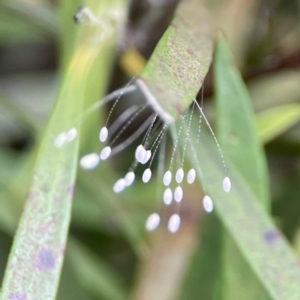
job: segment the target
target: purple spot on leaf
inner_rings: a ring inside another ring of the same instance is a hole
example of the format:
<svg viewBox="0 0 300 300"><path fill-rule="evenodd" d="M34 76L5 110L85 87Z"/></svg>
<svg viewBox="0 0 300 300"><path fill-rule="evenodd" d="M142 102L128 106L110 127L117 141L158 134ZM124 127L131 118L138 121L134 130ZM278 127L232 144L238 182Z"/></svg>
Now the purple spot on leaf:
<svg viewBox="0 0 300 300"><path fill-rule="evenodd" d="M266 231L264 234L264 239L268 244L272 244L276 241L279 236L279 232L275 229L271 229L273 230Z"/></svg>
<svg viewBox="0 0 300 300"><path fill-rule="evenodd" d="M187 49L187 51L190 55L194 55L194 50L192 49Z"/></svg>
<svg viewBox="0 0 300 300"><path fill-rule="evenodd" d="M46 249L41 249L38 254L37 261L37 266L40 270L45 271L50 271L54 269L55 265L55 260L54 256L50 250Z"/></svg>
<svg viewBox="0 0 300 300"><path fill-rule="evenodd" d="M9 300L27 300L26 294L22 293L13 293L9 295Z"/></svg>

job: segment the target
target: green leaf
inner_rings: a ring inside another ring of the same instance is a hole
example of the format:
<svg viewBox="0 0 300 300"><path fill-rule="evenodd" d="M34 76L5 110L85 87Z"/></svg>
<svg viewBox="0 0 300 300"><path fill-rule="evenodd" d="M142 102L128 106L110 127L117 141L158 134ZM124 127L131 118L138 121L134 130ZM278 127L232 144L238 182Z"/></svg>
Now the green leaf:
<svg viewBox="0 0 300 300"><path fill-rule="evenodd" d="M83 288L78 279L74 273L74 268L73 263L69 257L68 256L68 249L67 252L64 262L60 281L57 295L56 300L63 300L67 299L78 300L92 300L92 298L88 292L88 291Z"/></svg>
<svg viewBox="0 0 300 300"><path fill-rule="evenodd" d="M217 127L218 137L225 156L229 158L245 181L265 207L269 207L269 199L268 178L265 158L260 143L256 130L254 113L248 92L237 69L234 67L231 55L225 41L221 38L219 38L216 45L214 68L215 89L216 93L217 123ZM269 299L266 295L260 284L240 253L230 236L220 226L220 230L223 234L221 240L222 246L220 253L222 264L222 275L221 293L223 299ZM246 288L247 290L253 291L246 294L240 287Z"/></svg>
<svg viewBox="0 0 300 300"><path fill-rule="evenodd" d="M191 272L187 280L187 287L184 292L186 299L195 299L195 291L205 299L297 299L300 295L300 289L297 284L300 274L297 258L270 218L261 204L267 204L268 187L266 180L261 183L253 183L253 176L251 172L263 179L266 175L263 152L260 148L258 136L255 132L255 120L247 91L237 71L233 68L227 48L223 41L219 41L216 51L215 71L217 96L219 103L218 127L228 169L228 173L232 183L232 190L228 193L224 192L221 187L225 175L220 156L212 140L203 131L200 148L195 142L198 129L194 128L190 141L191 148L190 159L198 174L203 174L201 182L207 194L212 197L216 211L222 223L223 227L211 218L209 228L204 230L203 251L196 254L191 264ZM195 163L193 152L197 149L198 159ZM206 287L199 283L204 282Z"/></svg>
<svg viewBox="0 0 300 300"><path fill-rule="evenodd" d="M28 177L28 173L32 171L32 155L27 156L23 157L18 157L15 155L13 155L9 152L0 151L0 163L2 167L0 173L0 204L1 208L0 213L0 228L8 234L13 234L16 229L17 225L17 220L20 216L23 204L24 204L23 198L26 193L29 186L30 181Z"/></svg>
<svg viewBox="0 0 300 300"><path fill-rule="evenodd" d="M201 183L205 187L206 193L212 197L217 214L245 260L266 290L271 299L298 299L300 296L300 273L299 262L295 254L288 244L286 240L278 230L269 216L262 207L257 198L253 193L248 184L236 169L230 162L227 163L228 171L230 175L232 184L232 190L228 193L224 192L221 186L224 175L223 167L218 153L211 137L202 132L201 147L197 148L199 161L195 161L193 153L190 153L190 159L198 174L203 173L206 175L201 178ZM191 149L195 151L195 144L191 141L196 140L197 132L197 128L191 131L190 143Z"/></svg>
<svg viewBox="0 0 300 300"><path fill-rule="evenodd" d="M128 298L127 294L124 288L120 283L120 281L108 265L107 265L98 257L86 248L80 243L74 239L70 238L68 242L68 254L72 263L74 269L80 283L92 294L98 297L98 299L124 300Z"/></svg>
<svg viewBox="0 0 300 300"><path fill-rule="evenodd" d="M54 38L58 32L57 19L52 5L48 3L33 3L18 1L0 1L0 32L1 42L6 44L10 43L39 42L49 42L49 40Z"/></svg>
<svg viewBox="0 0 300 300"><path fill-rule="evenodd" d="M70 72L65 81L62 89L58 97L56 106L49 123L42 142L35 165L35 171L29 194L14 242L3 284L2 297L9 298L18 295L25 295L30 298L37 297L47 299L53 299L55 295L62 263L70 216L72 193L75 182L79 142L78 135L75 140L60 147L55 147L56 139L59 135L74 129L79 133L79 128L73 128L73 120L80 114L83 97L84 85L81 78ZM79 53L75 54L72 69L77 67L75 59ZM77 102L77 106L72 105L75 98ZM22 281L16 279L21 277L27 278Z"/></svg>
<svg viewBox="0 0 300 300"><path fill-rule="evenodd" d="M101 27L84 26L81 30L76 48L71 58L52 114L46 130L36 159L32 183L27 200L14 241L4 279L1 295L3 299L17 298L40 299L55 299L56 292L60 276L66 243L70 218L73 193L75 185L75 177L77 168L80 131L80 123L75 121L81 118L88 76L97 57L105 47L111 48L117 36L104 35ZM124 21L124 5L117 1L110 4L114 8L118 8L120 12L118 22ZM100 33L104 36L96 44L94 38L98 38Z"/></svg>
<svg viewBox="0 0 300 300"><path fill-rule="evenodd" d="M260 76L250 81L248 86L252 101L256 111L260 111L268 109L276 106L294 103L299 101L300 88L299 84L300 76L298 70L292 68L288 68Z"/></svg>
<svg viewBox="0 0 300 300"><path fill-rule="evenodd" d="M300 121L300 105L296 103L292 104L282 105L262 111L257 116L257 128L259 137L263 143L267 143L274 139L286 131L294 125Z"/></svg>
<svg viewBox="0 0 300 300"><path fill-rule="evenodd" d="M93 176L89 174L85 174L85 176L80 176L81 181L89 191L92 196L91 198L96 200L97 207L102 209L102 211L106 210L114 213L114 220L118 225L137 256L142 258L148 250L148 246L147 246L143 237L143 232L141 232L141 228L137 225L136 220L133 219L132 215L129 214L128 209L123 203L120 203L120 199L116 198L111 188L107 189L104 189L98 184L97 177ZM106 177L101 177L102 185L111 187L113 184L112 180L109 180L110 175L110 171L105 171ZM135 189L134 198L138 195ZM145 188L143 188L143 192L145 192ZM122 202L125 200L124 198Z"/></svg>
<svg viewBox="0 0 300 300"><path fill-rule="evenodd" d="M203 81L208 71L212 58L213 47L212 38L212 31L207 14L202 6L201 1L195 0L187 0L179 3L174 17L170 25L158 43L154 52L141 73L137 83L146 95L149 102L160 115L161 118L167 123L171 123L179 117L190 106L200 89Z"/></svg>
<svg viewBox="0 0 300 300"><path fill-rule="evenodd" d="M265 158L263 152L257 133L255 123L255 118L249 95L246 87L242 80L238 70L234 67L229 50L224 40L220 38L216 45L214 68L215 89L217 116L217 131L219 140L225 155L231 160L237 169L248 183L263 205L269 208L269 197L268 178Z"/></svg>

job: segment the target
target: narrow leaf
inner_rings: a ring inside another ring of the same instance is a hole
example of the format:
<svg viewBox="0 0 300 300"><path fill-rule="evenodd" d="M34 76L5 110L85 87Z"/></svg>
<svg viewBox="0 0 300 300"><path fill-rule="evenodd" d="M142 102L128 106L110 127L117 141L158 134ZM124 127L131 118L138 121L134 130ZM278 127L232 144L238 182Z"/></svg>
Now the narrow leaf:
<svg viewBox="0 0 300 300"><path fill-rule="evenodd" d="M256 130L254 113L248 92L237 69L234 67L231 55L225 41L219 37L216 46L214 65L214 74L215 82L217 117L217 130L219 140L226 157L230 158L233 164L260 201L265 207L269 207L269 199L268 178L265 158L260 143ZM247 264L234 243L231 236L220 227L220 231L223 233L221 240L222 246L220 253L222 264L222 277L221 292L224 299L251 299L255 298L264 299L269 299L266 295L259 282ZM246 287L250 292L245 295L244 290L239 288L241 286Z"/></svg>
<svg viewBox="0 0 300 300"><path fill-rule="evenodd" d="M170 25L159 42L154 52L141 73L137 83L143 90L151 104L157 111L165 122L170 123L177 119L185 111L186 111L196 96L208 71L212 58L213 43L212 42L212 31L208 17L200 1L195 0L180 1L174 17Z"/></svg>
<svg viewBox="0 0 300 300"><path fill-rule="evenodd" d="M80 126L79 122L76 123L82 113L83 102L85 94L86 80L100 51L106 47L111 47L113 40L110 35L105 35L97 44L94 39L102 34L101 27L87 26L82 29L77 46L70 60L62 86L57 99L56 104L43 138L35 164L33 179L25 207L16 235L6 271L2 289L1 299L38 299L49 300L55 299L56 292L62 266L70 218L71 207L74 188L78 157ZM123 6L119 4L120 13L124 11ZM118 21L124 20L121 17Z"/></svg>
<svg viewBox="0 0 300 300"><path fill-rule="evenodd" d="M259 137L263 143L267 143L274 139L300 121L300 105L296 103L292 104L282 105L272 108L263 111L257 115L257 125Z"/></svg>
<svg viewBox="0 0 300 300"><path fill-rule="evenodd" d="M221 162L215 146L205 132L202 132L201 147L197 147L199 162L195 162L192 152L190 158L198 173L205 169L205 175L201 181L207 192L213 199L217 214L228 232L233 239L240 252L267 291L272 299L299 299L300 295L300 273L299 262L295 254L266 212L265 212L245 180L236 170L229 161L227 164L232 183L232 190L228 193L224 192L221 187L224 174ZM196 140L197 128L191 134L191 141ZM195 149L195 144L190 142L191 149Z"/></svg>
<svg viewBox="0 0 300 300"><path fill-rule="evenodd" d="M71 261L73 262L73 267L79 280L86 288L90 293L96 296L100 299L123 300L128 299L125 291L117 277L108 266L80 243L74 239L69 239L68 253Z"/></svg>
<svg viewBox="0 0 300 300"><path fill-rule="evenodd" d="M257 133L255 125L255 119L250 97L238 71L233 64L231 55L225 41L220 37L216 46L214 66L215 89L216 93L217 123L217 132L220 143L224 152L230 159L241 174L250 185L252 190L258 197L263 205L268 206L269 199L268 178L265 158L263 152Z"/></svg>

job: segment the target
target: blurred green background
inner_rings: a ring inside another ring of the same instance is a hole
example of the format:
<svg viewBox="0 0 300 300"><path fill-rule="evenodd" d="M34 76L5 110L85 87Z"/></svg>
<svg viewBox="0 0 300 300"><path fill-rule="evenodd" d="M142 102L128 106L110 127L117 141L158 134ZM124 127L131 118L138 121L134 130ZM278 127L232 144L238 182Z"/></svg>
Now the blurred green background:
<svg viewBox="0 0 300 300"><path fill-rule="evenodd" d="M116 197L111 188L115 180L126 172L134 150L130 148L115 160L90 173L79 172L74 199L69 242L57 299L200 299L199 291L208 289L212 280L222 283L222 278L207 275L220 267L213 252L219 247L217 235L215 240L206 237L214 234L215 216L205 216L199 204L199 189L193 186L189 191L187 197L190 202L187 212L188 225L181 234L167 237L163 228L157 234L147 235L144 230L144 221L149 213L156 207L157 199L153 199L155 184L143 185L139 182L123 194ZM68 0L48 1L44 0L10 1L0 0L0 279L3 276L14 233L26 198L33 171L33 161L44 129L60 86L65 69L74 47L77 28L73 21L73 16L80 2ZM272 213L276 223L300 254L299 212L300 208L300 24L300 0L259 1L251 0L216 0L208 2L213 20L225 35L236 63L248 87L256 114L259 133L267 155L272 203ZM91 79L100 90L90 89L87 98L97 100L101 88L111 91L129 81L131 73L129 67L122 62L127 51L133 47L146 59L150 56L157 42L170 22L177 0L133 0L128 3L128 18L121 38L115 48L116 56L107 50L101 59L107 62L108 69ZM98 150L94 139L108 108L104 108L86 121L80 153ZM213 104L211 100L214 88L212 77L210 72L205 82L204 95L205 110L213 121ZM231 295L222 297L209 290L201 299L238 299ZM186 284L185 279L192 277L199 278L198 284L189 284L189 292L184 292ZM163 279L159 286L153 286L155 274L160 272ZM192 260L195 249L204 253L204 258ZM166 258L171 256L179 265L173 269ZM152 266L166 262L164 270L153 270ZM128 106L137 99L125 99ZM210 263L204 270L203 259ZM130 61L134 64L137 56Z"/></svg>

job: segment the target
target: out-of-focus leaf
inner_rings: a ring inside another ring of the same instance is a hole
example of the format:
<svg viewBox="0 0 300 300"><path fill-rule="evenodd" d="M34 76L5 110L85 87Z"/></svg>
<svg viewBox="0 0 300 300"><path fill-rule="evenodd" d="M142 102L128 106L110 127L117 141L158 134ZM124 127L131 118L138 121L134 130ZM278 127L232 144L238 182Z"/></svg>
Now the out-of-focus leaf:
<svg viewBox="0 0 300 300"><path fill-rule="evenodd" d="M288 69L285 70L260 76L249 83L249 91L256 111L265 110L269 108L281 105L285 105L299 101L300 89L299 80L300 82L300 74L299 70Z"/></svg>
<svg viewBox="0 0 300 300"><path fill-rule="evenodd" d="M221 293L222 279L220 276L222 268L220 252L221 244L221 236L220 227L221 225L219 219L213 215L205 218L199 227L199 231L201 231L201 241L197 248L197 249L192 258L183 289L180 296L178 299L190 300L207 299L211 300L216 299L222 299Z"/></svg>
<svg viewBox="0 0 300 300"><path fill-rule="evenodd" d="M74 22L73 17L79 7L82 3L80 0L67 0L63 1L59 1L57 5L59 20L58 18L59 30L60 28L58 38L60 41L59 50L60 54L59 56L61 68L64 70L66 66L70 56L73 51L76 44L76 36L77 32L74 29Z"/></svg>
<svg viewBox="0 0 300 300"><path fill-rule="evenodd" d="M21 124L27 124L26 128L35 129L35 133L39 133L45 126L45 122L51 110L57 91L57 76L52 72L41 72L37 73L30 73L19 75L14 74L9 76L6 76L0 79L1 92L0 97L0 104L1 104L8 109L10 109L11 113L15 117L23 123ZM1 127L0 135L5 130L5 126ZM14 118L11 122L17 122Z"/></svg>
<svg viewBox="0 0 300 300"><path fill-rule="evenodd" d="M5 132L5 127L3 130L4 124L2 123L7 123L2 121L1 119L3 118L8 120L8 122L11 122L11 118L14 123L18 122L22 124L26 129L30 129L32 130L34 129L34 125L32 122L31 118L30 118L25 114L23 110L21 110L18 106L14 105L10 99L1 91L0 92L0 104L2 116L1 117L0 115L1 126L2 135L4 130ZM8 136L11 133L9 132Z"/></svg>
<svg viewBox="0 0 300 300"><path fill-rule="evenodd" d="M0 32L1 42L6 44L11 43L16 43L32 41L46 42L50 38L54 39L58 31L58 23L53 7L48 3L44 2L43 4L39 3L31 3L23 1L0 1Z"/></svg>
<svg viewBox="0 0 300 300"><path fill-rule="evenodd" d="M300 204L299 199L300 188L299 184L300 176L300 172L298 171L285 178L289 179L278 184L280 188L275 197L274 202L273 213L278 220L280 220L280 224L283 231L289 240L294 241L295 237L297 240L297 236L299 229L300 222L299 217Z"/></svg>
<svg viewBox="0 0 300 300"><path fill-rule="evenodd" d="M190 159L196 169L198 174L203 173L201 182L205 189L207 194L212 197L218 215L245 260L259 280L271 299L298 299L300 296L300 287L298 283L300 279L300 273L299 262L295 254L268 215L263 209L259 201L254 195L248 184L232 164L228 160L227 167L231 178L232 186L231 191L227 194L222 188L222 184L224 173L220 157L212 140L205 132L202 132L201 147L197 148L199 162L195 161L193 153L190 153ZM192 130L190 141L196 140L197 128ZM195 144L190 142L191 149L195 149ZM245 293L242 299L248 296Z"/></svg>
<svg viewBox="0 0 300 300"><path fill-rule="evenodd" d="M74 271L74 268L73 263L69 257L68 258L68 254L67 253L64 262L60 281L57 295L56 300L64 300L68 299L77 300L92 300L92 298L86 289L83 288L78 279Z"/></svg>
<svg viewBox="0 0 300 300"><path fill-rule="evenodd" d="M257 123L258 133L260 138L263 143L267 143L286 131L287 130L294 125L299 122L300 118L300 104L295 103L293 104L282 105L272 108L263 111L257 115Z"/></svg>
<svg viewBox="0 0 300 300"><path fill-rule="evenodd" d="M24 198L30 183L30 179L28 176L32 169L33 161L33 157L31 154L20 157L7 151L0 151L0 163L2 167L0 173L0 204L1 208L0 213L0 222L2 230L9 234L13 234L17 226L17 221L21 214L24 203Z"/></svg>
<svg viewBox="0 0 300 300"><path fill-rule="evenodd" d="M240 173L245 179L262 204L267 207L269 206L269 199L268 178L265 158L263 152L257 133L255 123L255 118L249 95L240 75L233 65L232 59L224 40L221 38L217 41L214 65L214 73L216 88L217 127L217 131L219 140L225 155L230 159Z"/></svg>
<svg viewBox="0 0 300 300"><path fill-rule="evenodd" d="M5 299L16 298L54 299L59 281L69 224L71 208L78 158L80 123L73 122L81 117L86 86L86 81L98 54L106 47L111 48L117 34L112 38L111 34L104 35L96 44L94 38L98 38L102 28L86 26L82 29L76 49L72 56L53 112L43 138L35 164L33 179L23 214L14 241L4 279L1 296ZM122 1L115 1L109 4L114 8L118 8L120 15L119 23L124 19L124 6ZM111 12L107 10L107 14Z"/></svg>
<svg viewBox="0 0 300 300"><path fill-rule="evenodd" d="M100 299L123 300L128 299L127 293L117 277L107 265L87 249L77 241L69 237L67 254L72 262L73 267L80 282L91 294L96 296Z"/></svg>
<svg viewBox="0 0 300 300"><path fill-rule="evenodd" d="M222 38L218 39L216 47L214 66L215 89L216 93L217 123L217 130L220 143L226 157L230 158L232 162L249 187L258 198L262 205L269 208L269 197L268 178L265 158L260 143L256 130L255 123L255 119L249 95L240 75L233 65L233 61L225 42ZM252 270L247 264L234 243L231 236L224 231L221 250L222 270L221 294L224 299L251 299L255 298L264 299L269 299L254 275ZM245 288L250 292L244 293Z"/></svg>
<svg viewBox="0 0 300 300"><path fill-rule="evenodd" d="M232 190L226 194L221 187L224 176L220 157L214 156L211 146L206 137L202 140L201 147L197 147L199 164L195 164L193 152L190 158L198 168L198 175L202 171L202 183L207 193L212 197L219 217L225 227L226 232L220 226L218 231L207 237L208 241L204 248L214 247L209 252L197 254L192 262L191 273L187 280L187 287L184 295L188 295L186 299L193 299L193 293L188 290L192 288L200 294L203 288L199 282L205 277L205 271L197 273L194 265L198 264L198 268L205 266L204 261L208 260L213 264L214 260L218 260L219 265L207 278L210 289L204 289L204 294L212 299L298 299L300 291L296 283L300 275L297 259L268 216L263 210L262 201L267 207L268 195L265 162L258 138L255 132L255 120L247 91L238 73L232 66L229 53L225 45L219 43L216 52L215 70L217 97L219 101L218 122L221 142L228 168L228 173L232 183ZM256 179L252 173L261 178L261 182L253 183ZM196 138L191 136L191 148L197 148L192 142ZM218 237L220 238L218 252L215 248ZM291 285L287 287L286 283L290 281ZM208 255L214 251L215 255Z"/></svg>
<svg viewBox="0 0 300 300"><path fill-rule="evenodd" d="M107 211L113 212L114 217L114 221L119 225L120 229L126 237L132 248L139 257L142 258L147 250L147 247L141 233L141 227L136 224L133 218L128 212L128 210L124 204L120 202L120 198L116 198L111 189L99 189L101 188L97 183L97 177L87 174L83 177L81 177L81 181L93 196L92 198L96 200L96 204L100 207L105 207ZM109 180L110 175L108 171L106 173L106 178L102 178L102 184L105 186L113 186L112 181ZM102 198L98 197L102 195Z"/></svg>
<svg viewBox="0 0 300 300"><path fill-rule="evenodd" d="M193 254L198 241L197 226L201 207L198 196L193 193L187 194L186 192L184 201L181 205L180 209L186 213L181 215L181 223L180 230L175 234L171 234L167 228L166 220L170 215L172 208L168 211L165 211L161 219L162 226L160 227L152 238L152 244L150 250L144 260L138 274L138 279L132 299L137 300L142 299L146 300L157 299L177 299L184 283L184 279L188 273L190 258ZM198 300L200 295L197 294Z"/></svg>
<svg viewBox="0 0 300 300"><path fill-rule="evenodd" d="M219 8L212 10L217 12L214 19L217 24L218 28L220 28L228 40L228 43L234 54L234 61L239 67L243 68L244 62L249 49L249 42L251 39L252 31L256 24L257 16L259 8L258 2L255 0L247 0L243 1L229 1L219 2ZM237 23L240 26L236 26Z"/></svg>

